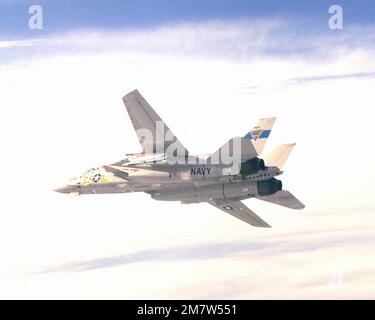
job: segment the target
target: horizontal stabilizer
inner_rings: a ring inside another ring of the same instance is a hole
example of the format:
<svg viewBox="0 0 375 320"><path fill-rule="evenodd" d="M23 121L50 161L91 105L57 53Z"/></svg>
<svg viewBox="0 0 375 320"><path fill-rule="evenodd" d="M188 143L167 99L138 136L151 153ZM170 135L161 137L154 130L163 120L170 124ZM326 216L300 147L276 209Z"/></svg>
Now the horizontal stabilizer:
<svg viewBox="0 0 375 320"><path fill-rule="evenodd" d="M208 201L208 203L225 212L249 224L253 226L258 227L270 228L271 226L268 224L257 215L240 201L235 201L227 199L218 199L216 200L212 200Z"/></svg>
<svg viewBox="0 0 375 320"><path fill-rule="evenodd" d="M295 143L291 144L282 144L280 145L269 154L263 158L266 164L266 166L275 166L279 168L280 169L282 169L292 150L295 145Z"/></svg>
<svg viewBox="0 0 375 320"><path fill-rule="evenodd" d="M292 194L288 191L284 190L282 190L270 196L259 196L255 198L268 202L272 203L289 208L294 209L300 210L306 207L305 206L302 202L301 202Z"/></svg>

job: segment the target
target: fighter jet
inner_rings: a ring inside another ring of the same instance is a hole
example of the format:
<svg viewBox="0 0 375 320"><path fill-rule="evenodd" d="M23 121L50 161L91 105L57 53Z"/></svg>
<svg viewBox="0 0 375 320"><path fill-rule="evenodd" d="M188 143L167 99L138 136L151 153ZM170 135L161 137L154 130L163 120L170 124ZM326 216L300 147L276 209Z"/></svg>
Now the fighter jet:
<svg viewBox="0 0 375 320"><path fill-rule="evenodd" d="M280 145L268 155L261 157L262 152L273 127L276 118L268 118L260 119L256 125L242 137L236 137L231 139L211 155L199 156L192 156L138 91L134 90L123 97L123 101L133 125L142 148L142 152L128 154L120 161L110 164L90 169L79 176L70 180L66 185L54 190L61 193L80 195L137 192L144 192L150 195L154 200L177 201L187 204L205 202L255 227L271 227L267 223L245 205L242 200L250 198L254 198L286 207L299 210L306 207L288 191L282 188L282 182L275 178L283 173L282 169L289 155L295 144L284 144Z"/></svg>

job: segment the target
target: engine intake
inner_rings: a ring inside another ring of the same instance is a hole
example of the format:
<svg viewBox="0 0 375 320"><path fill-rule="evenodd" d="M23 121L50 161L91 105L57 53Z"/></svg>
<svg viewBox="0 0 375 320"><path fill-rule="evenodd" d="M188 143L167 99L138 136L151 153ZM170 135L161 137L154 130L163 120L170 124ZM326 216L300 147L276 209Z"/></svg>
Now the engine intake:
<svg viewBox="0 0 375 320"><path fill-rule="evenodd" d="M261 196L264 196L271 195L281 190L282 190L282 183L281 181L274 178L270 178L272 179L262 181L258 181L257 186L258 190L258 194Z"/></svg>
<svg viewBox="0 0 375 320"><path fill-rule="evenodd" d="M261 170L265 170L266 168L265 164L263 159L260 159L256 157L256 158L251 159L246 161L246 162L241 163L240 172L240 173L242 176L246 176L257 173L257 172Z"/></svg>

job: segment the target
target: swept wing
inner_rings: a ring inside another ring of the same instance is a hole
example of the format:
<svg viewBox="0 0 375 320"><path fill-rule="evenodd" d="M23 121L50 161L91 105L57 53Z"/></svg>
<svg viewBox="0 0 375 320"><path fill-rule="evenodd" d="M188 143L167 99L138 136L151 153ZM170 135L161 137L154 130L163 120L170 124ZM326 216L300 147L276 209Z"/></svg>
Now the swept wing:
<svg viewBox="0 0 375 320"><path fill-rule="evenodd" d="M189 153L182 144L139 92L137 89L123 96L123 100L142 148L142 152L147 154L158 153L166 153L167 156L175 150L179 152L173 155L177 156L185 156Z"/></svg>
<svg viewBox="0 0 375 320"><path fill-rule="evenodd" d="M225 212L253 226L258 227L270 228L271 226L268 224L257 215L240 201L236 201L225 199L218 199L214 200L208 201L208 203Z"/></svg>

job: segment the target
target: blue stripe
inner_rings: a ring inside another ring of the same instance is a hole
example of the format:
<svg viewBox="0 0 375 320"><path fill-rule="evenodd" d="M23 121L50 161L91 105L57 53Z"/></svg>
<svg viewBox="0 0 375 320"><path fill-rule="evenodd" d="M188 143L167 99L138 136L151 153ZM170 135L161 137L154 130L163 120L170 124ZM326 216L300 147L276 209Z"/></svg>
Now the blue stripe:
<svg viewBox="0 0 375 320"><path fill-rule="evenodd" d="M264 130L259 137L260 138L268 138L270 134L271 130Z"/></svg>
<svg viewBox="0 0 375 320"><path fill-rule="evenodd" d="M252 140L252 136L250 132L248 133L243 137L246 139Z"/></svg>
<svg viewBox="0 0 375 320"><path fill-rule="evenodd" d="M268 138L270 134L271 130L264 130L261 134L257 139ZM243 137L246 139L253 140L253 137L251 133L249 132Z"/></svg>

